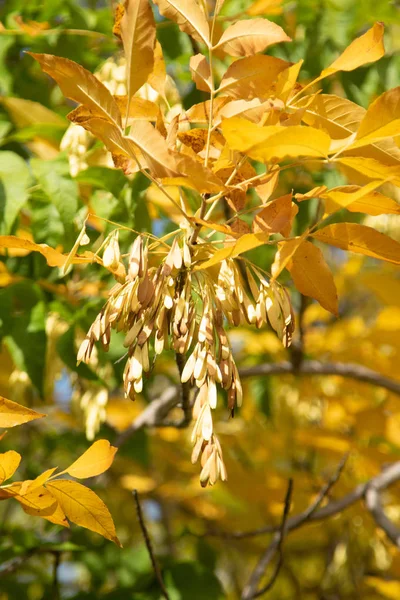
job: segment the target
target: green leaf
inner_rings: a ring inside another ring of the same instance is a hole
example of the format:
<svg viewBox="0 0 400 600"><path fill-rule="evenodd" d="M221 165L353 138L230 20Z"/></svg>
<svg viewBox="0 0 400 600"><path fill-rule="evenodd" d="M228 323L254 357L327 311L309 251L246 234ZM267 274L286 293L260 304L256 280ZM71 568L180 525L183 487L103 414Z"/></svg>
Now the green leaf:
<svg viewBox="0 0 400 600"><path fill-rule="evenodd" d="M67 162L59 159L52 161L43 161L39 159L33 159L31 162L32 169L38 181L49 200L56 206L63 226L66 238L65 245L67 246L74 240L75 234L74 219L78 209L78 202L79 192L77 183L70 178Z"/></svg>
<svg viewBox="0 0 400 600"><path fill-rule="evenodd" d="M184 600L188 598L192 600L221 600L225 597L221 584L215 574L210 570L195 562L184 562L175 564L166 571L164 578L167 590L171 600Z"/></svg>
<svg viewBox="0 0 400 600"><path fill-rule="evenodd" d="M28 189L31 183L31 176L28 168L24 160L16 154L5 150L1 155L0 172L0 233L5 234L9 234L19 212L26 202L28 197Z"/></svg>

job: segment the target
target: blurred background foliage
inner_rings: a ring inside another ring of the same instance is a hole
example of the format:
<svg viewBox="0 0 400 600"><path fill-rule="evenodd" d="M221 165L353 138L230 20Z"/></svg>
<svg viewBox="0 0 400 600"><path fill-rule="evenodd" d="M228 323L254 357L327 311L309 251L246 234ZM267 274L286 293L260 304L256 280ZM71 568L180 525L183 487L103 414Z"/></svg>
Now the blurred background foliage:
<svg viewBox="0 0 400 600"><path fill-rule="evenodd" d="M333 494L339 498L400 457L400 399L386 390L336 376L304 377L285 375L244 380L245 402L240 414L229 423L222 408L219 429L230 480L205 491L198 486L197 471L190 463L189 432L170 428L153 431L140 430L122 446L111 470L91 483L112 510L123 551L98 536L74 527L68 532L23 514L18 506L0 504L0 600L52 598L150 600L161 596L138 526L131 491L138 489L171 600L237 598L266 542L265 536L229 541L204 534L211 529L233 531L279 523L289 476L294 479L292 515L308 507L345 452L351 455ZM112 37L113 3L100 0L3 0L0 6L0 234L16 234L69 252L90 208L90 241L99 245L117 222L129 228L120 232L120 244L126 253L132 240L131 228L159 235L169 232L176 216L141 175L129 178L114 169L101 146L83 134L64 137L69 125L64 115L74 106L24 51L45 52L74 59L124 94L118 42ZM49 418L9 433L2 441L3 451L14 448L24 455L19 478L33 478L50 465L65 466L88 447L88 440L98 435L113 441L168 383L178 381L173 355L163 355L142 396L134 403L124 399L120 388L122 340L113 341L109 354L99 352L93 365L75 367L76 348L101 306L111 283L109 274L95 266L75 268L67 277L48 267L42 255L21 251L0 252L0 394L48 413ZM302 82L315 77L357 36L378 20L386 23L386 56L376 64L324 80L323 89L365 106L385 90L400 84L400 2L355 0L226 0L222 13L227 17L261 14L281 24L294 42L272 49L273 54L294 62L303 57ZM303 527L286 538L284 567L268 596L271 600L400 599L400 557L359 503L337 517ZM303 304L304 355L308 358L356 362L399 380L400 340L400 278L394 266L334 250L326 253L339 291L341 319L335 320L316 303ZM156 14L160 40L170 76L169 104L187 107L206 98L192 83L188 66L193 49L188 37ZM232 332L233 349L240 366L289 358L270 330ZM316 172L299 168L286 172L276 193L305 192L315 185L339 186L344 180L336 171ZM343 220L361 220L400 240L399 217L367 217L343 210ZM400 521L399 483L386 498L388 515ZM313 203L302 203L297 224L301 230L312 218ZM264 247L253 251L251 258L266 269L272 260ZM293 291L293 301L299 310L300 300ZM223 73L224 62L217 62L216 69Z"/></svg>

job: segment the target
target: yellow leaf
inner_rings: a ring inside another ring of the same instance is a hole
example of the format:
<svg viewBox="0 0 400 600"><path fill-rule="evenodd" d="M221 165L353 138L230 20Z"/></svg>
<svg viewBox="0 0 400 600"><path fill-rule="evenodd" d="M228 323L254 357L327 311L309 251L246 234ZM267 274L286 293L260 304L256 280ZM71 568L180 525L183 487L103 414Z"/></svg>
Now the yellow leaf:
<svg viewBox="0 0 400 600"><path fill-rule="evenodd" d="M374 593L378 593L380 597L386 598L389 600L398 600L400 596L400 581L387 581L382 578L372 576L368 576L364 579L367 585L373 588Z"/></svg>
<svg viewBox="0 0 400 600"><path fill-rule="evenodd" d="M69 98L88 107L92 112L95 115L111 121L120 127L121 123L121 117L116 103L112 95L106 87L91 73L75 62L65 58L44 54L27 53L38 61L43 71L50 75L58 84L65 97Z"/></svg>
<svg viewBox="0 0 400 600"><path fill-rule="evenodd" d="M156 28L153 13L148 0L125 0L123 16L119 20L120 35L123 44L126 62L126 72L128 100L128 106L134 94L146 81L153 69L154 63L154 49L156 38Z"/></svg>
<svg viewBox="0 0 400 600"><path fill-rule="evenodd" d="M400 185L400 166L391 166L383 164L379 161L372 158L360 157L342 157L337 159L337 163L356 171L372 179L391 180L396 185Z"/></svg>
<svg viewBox="0 0 400 600"><path fill-rule="evenodd" d="M67 519L63 511L56 498L43 486L39 487L23 496L20 494L20 490L24 483L25 482L17 482L5 490L1 490L8 492L10 498L13 498L20 503L24 511L31 516L38 516L58 525L69 527Z"/></svg>
<svg viewBox="0 0 400 600"><path fill-rule="evenodd" d="M255 190L257 194L261 199L264 204L270 199L270 197L275 190L278 184L279 178L279 169L267 174L269 175L268 179L259 185L255 186Z"/></svg>
<svg viewBox="0 0 400 600"><path fill-rule="evenodd" d="M149 76L148 81L149 85L158 92L163 99L166 100L165 92L166 78L166 69L162 49L160 43L156 41L154 52L154 63L153 70Z"/></svg>
<svg viewBox="0 0 400 600"><path fill-rule="evenodd" d="M221 180L209 169L199 162L189 156L186 156L182 154L177 154L176 157L177 169L186 176L179 178L180 182L172 180L163 180L166 184L171 183L177 185L187 186L197 190L201 193L209 193L218 192L224 189L224 186Z"/></svg>
<svg viewBox="0 0 400 600"><path fill-rule="evenodd" d="M240 237L238 241L219 250L215 251L212 257L208 260L195 267L195 270L200 270L208 268L219 263L228 258L233 258L243 253L262 245L268 241L269 235L268 233L249 233Z"/></svg>
<svg viewBox="0 0 400 600"><path fill-rule="evenodd" d="M65 255L45 244L37 244L31 240L9 235L11 236L0 236L0 253L2 253L2 249L22 249L28 251L27 253L34 251L41 253L46 259L48 266L54 266L63 267L67 259L67 255ZM78 264L93 262L93 253L87 252L83 255L75 257L72 262Z"/></svg>
<svg viewBox="0 0 400 600"><path fill-rule="evenodd" d="M309 105L309 96L303 98L295 105L300 108L304 107L305 111L303 117L303 121L313 127L320 128L326 131L332 139L344 139L357 130L358 125L361 121L366 113L365 109L347 99L329 94L317 94Z"/></svg>
<svg viewBox="0 0 400 600"><path fill-rule="evenodd" d="M360 188L360 186L341 186L328 191L320 196L325 199L325 213L329 214L344 207L351 212L359 212L374 216L384 214L400 214L400 205L394 200L374 190L375 185L368 189L368 185ZM382 181L377 183L381 185Z"/></svg>
<svg viewBox="0 0 400 600"><path fill-rule="evenodd" d="M192 123L205 124L209 124L210 114L210 101L208 100L205 102L195 104L190 108L186 112L182 120L187 121ZM219 113L220 109L229 101L229 97L216 97L213 103L213 118L215 119Z"/></svg>
<svg viewBox="0 0 400 600"><path fill-rule="evenodd" d="M356 142L350 147L353 148L375 142L387 137L395 136L400 134L400 86L383 93L371 104L359 126L356 137Z"/></svg>
<svg viewBox="0 0 400 600"><path fill-rule="evenodd" d="M210 66L205 56L201 54L197 54L191 57L189 63L192 78L195 83L198 90L204 91L210 93L212 85L211 80L211 73Z"/></svg>
<svg viewBox="0 0 400 600"><path fill-rule="evenodd" d="M344 250L348 250L386 261L396 264L400 264L400 243L385 235L369 227L355 223L336 223L338 224L329 225L312 234L312 236L322 242L335 246Z"/></svg>
<svg viewBox="0 0 400 600"><path fill-rule="evenodd" d="M14 474L20 464L21 458L20 454L12 450L0 454L0 485Z"/></svg>
<svg viewBox="0 0 400 600"><path fill-rule="evenodd" d="M210 43L210 32L208 23L204 13L200 7L196 0L154 0L159 9L161 15L177 23L180 29L198 41L205 43L208 47Z"/></svg>
<svg viewBox="0 0 400 600"><path fill-rule="evenodd" d="M52 111L40 103L25 99L12 97L8 97L4 98L0 98L0 102L6 109L9 113L13 122L18 128L22 128L39 124L48 124L65 129L66 127L66 121L56 113Z"/></svg>
<svg viewBox="0 0 400 600"><path fill-rule="evenodd" d="M254 0L251 4L247 10L247 14L254 16L265 14L274 15L279 15L284 11L282 6L283 0Z"/></svg>
<svg viewBox="0 0 400 600"><path fill-rule="evenodd" d="M332 274L328 266L320 249L308 241L303 241L295 252L287 267L292 276L294 284L299 292L316 300L321 304L321 306L338 317L338 302L337 291Z"/></svg>
<svg viewBox="0 0 400 600"><path fill-rule="evenodd" d="M283 101L286 104L292 94L294 88L296 84L299 73L302 65L304 61L302 59L296 63L283 71L278 75L274 88L275 93L276 97Z"/></svg>
<svg viewBox="0 0 400 600"><path fill-rule="evenodd" d="M234 98L241 99L263 98L268 94L279 73L291 65L288 62L271 56L261 55L248 57L235 61L226 71L221 81L218 92L226 94Z"/></svg>
<svg viewBox="0 0 400 600"><path fill-rule="evenodd" d="M46 485L46 489L56 498L69 520L80 526L96 532L120 546L121 545L116 535L115 527L110 513L108 509L101 499L90 489L74 481L62 480L56 480Z"/></svg>
<svg viewBox="0 0 400 600"><path fill-rule="evenodd" d="M130 102L129 109L129 120L142 120L157 121L160 114L160 107L152 101L139 97L133 97ZM114 96L120 110L122 118L126 117L128 105L128 97L126 96ZM68 118L75 122L80 122L72 118L73 113L69 113ZM81 107L72 112L76 113ZM90 118L93 115L89 115Z"/></svg>
<svg viewBox="0 0 400 600"><path fill-rule="evenodd" d="M66 473L74 477L82 479L95 476L100 474L107 470L112 464L117 448L110 445L109 441L105 440L99 440L94 442L90 448L69 467L59 475Z"/></svg>
<svg viewBox="0 0 400 600"><path fill-rule="evenodd" d="M296 200L300 202L315 198L323 197L323 196L327 189L328 188L324 185L321 186L317 186L312 189L308 192L304 194L296 193L295 196Z"/></svg>
<svg viewBox="0 0 400 600"><path fill-rule="evenodd" d="M266 162L274 158L279 160L289 156L299 156L326 157L329 150L330 140L328 135L322 131L309 127L295 126L291 127L273 126L261 127L240 117L235 117L223 121L222 126L223 134L229 146L233 149L244 153L252 158L261 162Z"/></svg>
<svg viewBox="0 0 400 600"><path fill-rule="evenodd" d="M46 471L41 474L33 480L27 480L22 483L19 493L19 495L23 496L39 487L43 486L43 485L51 476L56 471L57 467L46 470Z"/></svg>
<svg viewBox="0 0 400 600"><path fill-rule="evenodd" d="M294 238L295 239L279 242L278 245L278 250L274 258L274 261L271 267L271 272L274 280L276 279L289 262L299 246L303 241L306 234L303 234L303 236Z"/></svg>
<svg viewBox="0 0 400 600"><path fill-rule="evenodd" d="M269 99L265 101L261 100L258 98L254 98L250 100L234 100L230 101L222 107L214 121L214 125L219 124L223 118L229 118L241 115L252 122L259 123L264 116L270 111L274 110L275 106L273 101Z"/></svg>
<svg viewBox="0 0 400 600"><path fill-rule="evenodd" d="M292 226L293 220L298 211L297 205L292 204L292 195L291 193L272 201L256 215L253 224L253 230L256 234L261 231L268 232L269 234L280 233L285 236L289 236Z"/></svg>
<svg viewBox="0 0 400 600"><path fill-rule="evenodd" d="M379 60L383 56L385 51L383 43L384 26L383 23L377 22L365 34L354 40L338 58L327 68L322 71L321 76L317 79L319 80L339 71L351 71L365 64Z"/></svg>
<svg viewBox="0 0 400 600"><path fill-rule="evenodd" d="M45 414L38 413L26 407L0 396L0 428L7 428L12 427L46 416Z"/></svg>
<svg viewBox="0 0 400 600"><path fill-rule="evenodd" d="M224 32L218 42L213 49L221 49L228 54L235 57L250 56L263 51L269 46L276 43L291 41L291 38L287 36L281 27L267 19L259 18L248 20L241 20L228 27Z"/></svg>

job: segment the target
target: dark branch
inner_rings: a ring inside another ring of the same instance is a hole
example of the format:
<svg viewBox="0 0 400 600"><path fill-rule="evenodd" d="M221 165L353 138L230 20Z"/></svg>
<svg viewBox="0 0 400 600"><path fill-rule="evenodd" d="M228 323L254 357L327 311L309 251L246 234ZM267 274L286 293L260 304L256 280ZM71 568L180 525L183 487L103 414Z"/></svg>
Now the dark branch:
<svg viewBox="0 0 400 600"><path fill-rule="evenodd" d="M164 583L160 569L153 550L151 541L147 530L139 500L138 494L137 490L133 490L133 494L136 505L137 515L138 519L142 532L155 575L160 587L162 594L166 600L169 600L169 596L164 584Z"/></svg>
<svg viewBox="0 0 400 600"><path fill-rule="evenodd" d="M314 360L306 360L301 363L298 368L294 368L292 362L286 361L275 363L267 363L250 367L242 367L239 371L240 377L243 378L254 376L287 374L306 375L337 375L368 383L375 386L384 388L396 394L400 395L400 382L386 377L364 366L352 363L328 362L321 362Z"/></svg>

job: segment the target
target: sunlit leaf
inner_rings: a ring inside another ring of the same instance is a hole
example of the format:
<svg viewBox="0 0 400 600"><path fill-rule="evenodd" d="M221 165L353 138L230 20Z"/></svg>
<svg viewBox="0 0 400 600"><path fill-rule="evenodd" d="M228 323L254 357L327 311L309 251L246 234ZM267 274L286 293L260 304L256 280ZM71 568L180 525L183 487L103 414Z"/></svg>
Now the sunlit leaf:
<svg viewBox="0 0 400 600"><path fill-rule="evenodd" d="M46 488L58 501L67 518L74 523L90 530L96 532L120 546L121 545L116 535L115 527L110 513L108 509L101 499L90 489L74 481L64 480L57 480L46 484Z"/></svg>
<svg viewBox="0 0 400 600"><path fill-rule="evenodd" d="M283 270L285 268L300 245L303 241L305 236L304 234L303 236L294 238L295 239L279 242L278 245L278 249L275 255L274 260L271 267L271 272L274 280L276 279Z"/></svg>
<svg viewBox="0 0 400 600"><path fill-rule="evenodd" d="M338 301L337 292L332 273L328 266L320 249L310 242L304 240L297 249L288 263L287 268L292 276L294 284L299 292L316 300L327 310L338 317Z"/></svg>
<svg viewBox="0 0 400 600"><path fill-rule="evenodd" d="M241 99L262 98L267 96L279 73L288 67L290 63L275 57L263 55L255 55L257 56L248 57L235 61L226 71L221 81L218 91L234 98Z"/></svg>
<svg viewBox="0 0 400 600"><path fill-rule="evenodd" d="M0 427L5 428L13 427L46 416L46 415L39 413L5 398L0 396Z"/></svg>
<svg viewBox="0 0 400 600"><path fill-rule="evenodd" d="M276 233L281 233L286 236L290 235L291 227L292 229L293 220L298 211L298 209L296 205L292 203L292 194L288 194L270 202L267 206L260 211L255 218L253 224L253 230L256 234L261 231L267 232L271 234Z"/></svg>
<svg viewBox="0 0 400 600"><path fill-rule="evenodd" d="M216 250L210 259L202 263L195 270L208 268L228 258L233 258L242 254L243 253L262 245L268 241L269 235L268 233L249 233L240 237L238 241L219 250Z"/></svg>
<svg viewBox="0 0 400 600"><path fill-rule="evenodd" d="M189 64L192 78L196 85L197 89L210 93L212 85L211 80L211 72L209 64L205 56L201 54L196 55L191 57Z"/></svg>
<svg viewBox="0 0 400 600"><path fill-rule="evenodd" d="M118 125L121 125L121 119L118 107L112 95L106 87L91 73L75 62L65 58L44 54L28 53L38 61L43 71L50 75L59 85L64 96L88 107L92 112L95 115L111 121Z"/></svg>
<svg viewBox="0 0 400 600"><path fill-rule="evenodd" d="M66 473L74 477L81 479L98 475L107 470L112 465L117 448L110 445L110 443L106 440L99 440L94 442L90 448L64 471L61 473Z"/></svg>
<svg viewBox="0 0 400 600"><path fill-rule="evenodd" d="M118 25L120 30L120 36L122 40L126 61L128 106L134 93L146 82L148 77L152 71L154 66L154 49L156 38L156 31L153 13L148 0L125 0L124 11L116 26Z"/></svg>
<svg viewBox="0 0 400 600"><path fill-rule="evenodd" d="M375 100L369 107L361 122L357 131L356 140L352 146L353 148L378 141L383 138L398 135L400 134L400 86L384 93Z"/></svg>
<svg viewBox="0 0 400 600"><path fill-rule="evenodd" d="M228 54L235 57L250 56L263 51L270 45L291 40L286 34L280 26L266 19L257 18L249 20L241 20L226 29L216 45L214 49L221 49Z"/></svg>
<svg viewBox="0 0 400 600"><path fill-rule="evenodd" d="M351 212L360 212L374 216L382 214L400 214L400 205L394 200L374 190L383 183L381 182L372 182L363 187L357 186L339 186L321 194L325 201L325 213L329 214L341 208L346 208Z"/></svg>
<svg viewBox="0 0 400 600"><path fill-rule="evenodd" d="M191 36L198 41L209 45L210 37L209 25L205 16L196 0L154 0L159 9L160 13L165 17L177 23L180 29Z"/></svg>
<svg viewBox="0 0 400 600"><path fill-rule="evenodd" d="M0 454L0 485L14 474L18 467L20 463L21 459L21 455L14 451L12 450ZM1 419L1 413L0 416Z"/></svg>
<svg viewBox="0 0 400 600"><path fill-rule="evenodd" d="M322 242L335 246L344 250L348 250L386 261L396 264L400 264L400 243L385 235L369 227L355 223L337 223L323 228L311 235Z"/></svg>
<svg viewBox="0 0 400 600"><path fill-rule="evenodd" d="M260 127L240 117L235 117L222 122L222 130L227 142L232 149L242 152L254 159L263 162L267 162L273 158L280 159L290 156L300 156L325 157L328 153L330 142L329 136L322 131L309 127L296 126L290 127L272 126Z"/></svg>
<svg viewBox="0 0 400 600"><path fill-rule="evenodd" d="M65 263L67 259L67 255L65 255L52 248L46 244L37 244L28 239L16 237L17 236L0 236L0 254L3 249L21 249L26 250L29 252L33 251L41 253L46 259L49 266L54 266L62 267ZM93 253L85 253L85 256L77 256L73 259L72 263L88 263L93 261Z"/></svg>

